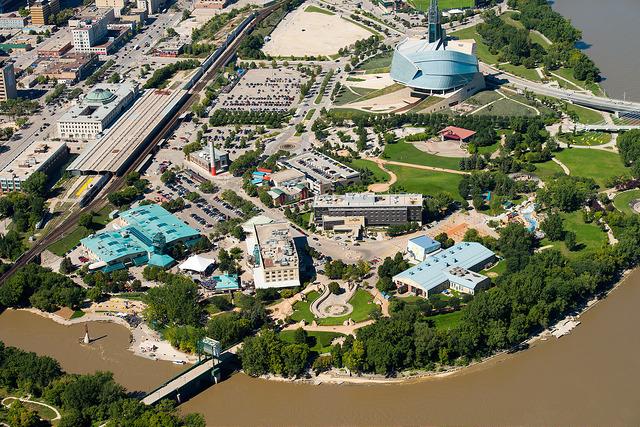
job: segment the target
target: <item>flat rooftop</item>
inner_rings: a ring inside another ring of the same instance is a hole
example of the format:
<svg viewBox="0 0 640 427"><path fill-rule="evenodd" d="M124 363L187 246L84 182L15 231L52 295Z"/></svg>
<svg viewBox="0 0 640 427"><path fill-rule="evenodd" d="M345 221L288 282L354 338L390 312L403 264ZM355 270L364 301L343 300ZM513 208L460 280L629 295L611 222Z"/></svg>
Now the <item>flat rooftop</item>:
<svg viewBox="0 0 640 427"><path fill-rule="evenodd" d="M133 153L146 141L160 123L174 108L187 91L180 89L175 90L167 89L155 89L146 91L134 104L109 130L106 135L88 145L74 162L67 169L71 171L90 172L106 172L117 173L130 158Z"/></svg>
<svg viewBox="0 0 640 427"><path fill-rule="evenodd" d="M328 156L316 151L310 151L293 157L286 161L289 166L302 172L307 176L321 182L331 182L340 181L348 179L353 179L359 177L359 172L339 162Z"/></svg>
<svg viewBox="0 0 640 427"><path fill-rule="evenodd" d="M260 256L263 268L280 267L298 267L298 257L291 234L290 224L283 222L276 223L255 225L255 234L260 252Z"/></svg>
<svg viewBox="0 0 640 427"><path fill-rule="evenodd" d="M358 207L362 208L373 207L401 207L422 206L423 198L422 194L387 194L365 193L349 193L342 195L320 195L314 197L314 208L323 207Z"/></svg>
<svg viewBox="0 0 640 427"><path fill-rule="evenodd" d="M461 277L471 283L480 282L480 278L474 276L481 276L476 273L472 276L466 275L465 271L492 258L496 255L489 249L477 242L461 242L449 248L429 257L422 262L394 276L393 281L400 280L407 282L426 291L431 290L452 277L456 276L459 283ZM458 266L458 270L451 269Z"/></svg>
<svg viewBox="0 0 640 427"><path fill-rule="evenodd" d="M5 178L21 178L22 181L27 178L41 167L41 165L45 162L65 144L63 141L52 141L35 141L31 144L15 158L3 168L0 171L0 177Z"/></svg>
<svg viewBox="0 0 640 427"><path fill-rule="evenodd" d="M88 122L102 123L113 111L121 106L123 101L134 94L137 89L135 85L127 82L118 84L99 84L93 87L91 91L77 104L71 107L59 119L59 123Z"/></svg>

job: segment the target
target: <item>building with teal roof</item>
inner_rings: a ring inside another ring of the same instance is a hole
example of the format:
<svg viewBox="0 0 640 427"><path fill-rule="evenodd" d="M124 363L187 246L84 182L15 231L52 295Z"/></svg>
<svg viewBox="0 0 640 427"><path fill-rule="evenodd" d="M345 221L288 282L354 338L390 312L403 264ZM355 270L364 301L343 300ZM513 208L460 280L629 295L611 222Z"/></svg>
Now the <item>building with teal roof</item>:
<svg viewBox="0 0 640 427"><path fill-rule="evenodd" d="M493 252L478 242L462 242L429 256L422 262L394 276L392 280L400 292L409 292L419 296L428 297L441 292L446 289L451 289L468 294L472 294L487 287L490 283L489 278L477 273L488 265L494 262L496 258Z"/></svg>
<svg viewBox="0 0 640 427"><path fill-rule="evenodd" d="M155 204L137 207L121 213L119 217L114 222L114 229L98 232L81 240L82 248L93 262L89 267L90 270L101 270L107 272L133 266L147 264L162 267L169 267L175 263L175 259L169 255L171 248L178 244L182 244L189 248L199 241L201 237L198 231L189 226L160 206Z"/></svg>

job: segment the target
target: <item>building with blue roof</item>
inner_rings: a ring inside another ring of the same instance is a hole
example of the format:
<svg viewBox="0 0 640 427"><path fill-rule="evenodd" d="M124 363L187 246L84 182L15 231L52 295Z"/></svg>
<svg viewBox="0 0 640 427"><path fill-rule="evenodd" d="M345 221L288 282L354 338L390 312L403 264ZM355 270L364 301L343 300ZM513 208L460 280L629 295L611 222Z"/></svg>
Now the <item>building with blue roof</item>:
<svg viewBox="0 0 640 427"><path fill-rule="evenodd" d="M418 264L394 276L392 280L400 292L409 292L420 296L429 297L450 288L468 294L472 294L489 286L490 282L488 277L476 273L495 261L495 253L479 243L473 242L462 242L428 257Z"/></svg>
<svg viewBox="0 0 640 427"><path fill-rule="evenodd" d="M438 10L437 0L432 0L428 15L429 23L427 34L422 38L408 38L400 42L396 47L393 55L390 73L393 80L411 88L413 96L439 95L454 92L471 85L474 89L465 91L474 93L484 88L484 79L479 71L478 61L474 52L475 48L475 43L457 44L449 49L445 32L440 23L440 14Z"/></svg>
<svg viewBox="0 0 640 427"><path fill-rule="evenodd" d="M163 267L171 266L176 261L167 253L174 245L181 244L190 247L200 240L200 235L198 231L187 225L174 215L158 205L152 204L137 207L121 213L113 223L114 229L102 231L89 236L81 240L82 249L93 262L88 268L92 270L113 271L131 266L148 264Z"/></svg>
<svg viewBox="0 0 640 427"><path fill-rule="evenodd" d="M407 244L407 253L409 256L410 260L418 263L424 261L428 255L433 253L441 248L441 243L425 235L411 238Z"/></svg>

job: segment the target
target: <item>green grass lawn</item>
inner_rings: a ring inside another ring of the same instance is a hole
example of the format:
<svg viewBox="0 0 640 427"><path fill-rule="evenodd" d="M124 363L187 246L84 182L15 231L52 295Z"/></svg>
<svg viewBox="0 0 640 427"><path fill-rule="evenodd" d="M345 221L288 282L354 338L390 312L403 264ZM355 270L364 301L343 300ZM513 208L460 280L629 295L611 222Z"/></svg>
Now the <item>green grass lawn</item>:
<svg viewBox="0 0 640 427"><path fill-rule="evenodd" d="M350 166L360 169L365 169L371 172L376 182L387 182L390 178L389 174L383 170L375 163L371 161L362 159L355 159L350 162Z"/></svg>
<svg viewBox="0 0 640 427"><path fill-rule="evenodd" d="M573 75L573 68L561 68L552 72L575 84L580 87L584 88L590 91L596 95L602 95L603 92L600 86L596 83L588 84L584 81L577 80Z"/></svg>
<svg viewBox="0 0 640 427"><path fill-rule="evenodd" d="M498 62L498 56L491 54L487 45L483 41L481 36L477 32L475 26L459 30L454 32L448 35L455 37L459 39L473 39L476 41L477 55L479 60L486 63L490 64L494 64Z"/></svg>
<svg viewBox="0 0 640 427"><path fill-rule="evenodd" d="M460 170L460 159L451 157L443 157L421 151L412 144L408 143L403 140L401 140L394 144L386 144L382 158L389 160L420 165L444 168L456 170Z"/></svg>
<svg viewBox="0 0 640 427"><path fill-rule="evenodd" d="M640 199L640 189L635 189L619 193L615 198L613 202L615 207L619 210L625 213L634 215L638 214L630 207L630 202L637 199Z"/></svg>
<svg viewBox="0 0 640 427"><path fill-rule="evenodd" d="M311 350L320 354L329 352L331 348L331 342L336 338L344 336L345 335L336 332L314 331L308 331L307 333L309 346ZM295 331L293 330L287 330L285 331L281 331L279 335L282 340L293 344Z"/></svg>
<svg viewBox="0 0 640 427"><path fill-rule="evenodd" d="M571 104L567 103L566 106L568 112L574 112L578 117L578 122L585 124L598 124L603 122L604 120L603 116L597 111L579 106L580 105Z"/></svg>
<svg viewBox="0 0 640 427"><path fill-rule="evenodd" d="M454 312L436 315L428 317L428 319L433 321L437 329L452 329L456 327L461 321L462 317L462 311L459 310Z"/></svg>
<svg viewBox="0 0 640 427"><path fill-rule="evenodd" d="M84 311L80 310L75 310L70 319L74 319L82 317L86 314Z"/></svg>
<svg viewBox="0 0 640 427"><path fill-rule="evenodd" d="M312 291L307 294L307 301L302 301L296 302L293 307L294 311L290 318L296 322L303 320L309 325L314 319L314 317L310 310L310 304L317 299L320 295L317 291Z"/></svg>
<svg viewBox="0 0 640 427"><path fill-rule="evenodd" d="M559 138L564 142L569 143L573 145L594 146L602 145L607 143L611 141L611 134L604 132L581 132L574 134L570 133L564 134Z"/></svg>
<svg viewBox="0 0 640 427"><path fill-rule="evenodd" d="M372 295L368 292L362 289L358 289L354 295L348 302L354 307L352 313L344 316L316 319L318 325L332 326L341 325L350 318L357 323L367 320L373 312L379 310L379 308L373 301Z"/></svg>
<svg viewBox="0 0 640 427"><path fill-rule="evenodd" d="M407 112L408 113L418 113L442 101L445 98L443 98L436 96L430 96L420 101Z"/></svg>
<svg viewBox="0 0 640 427"><path fill-rule="evenodd" d="M375 90L365 89L366 93L360 97L356 97L352 102L358 102L367 100L375 98L395 92L396 92L405 88L402 84L395 83L391 85L384 88ZM363 89L357 87L356 91L359 92Z"/></svg>
<svg viewBox="0 0 640 427"><path fill-rule="evenodd" d="M398 178L396 185L401 186L405 191L419 193L427 195L434 195L441 192L447 193L456 200L462 200L458 190L458 185L462 179L462 175L418 169L407 167L392 165L386 165L386 168L395 173Z"/></svg>
<svg viewBox="0 0 640 427"><path fill-rule="evenodd" d="M488 146L477 147L477 153L482 155L487 154L491 154L498 150L500 147L500 142L497 142L493 144Z"/></svg>
<svg viewBox="0 0 640 427"><path fill-rule="evenodd" d="M547 49L550 45L541 35L535 32L531 31L529 33L529 38L533 44L534 43L535 43L539 45L545 49Z"/></svg>
<svg viewBox="0 0 640 427"><path fill-rule="evenodd" d="M503 98L500 94L495 91L491 90L484 90L479 92L466 100L464 102L468 104L480 107Z"/></svg>
<svg viewBox="0 0 640 427"><path fill-rule="evenodd" d="M551 241L545 238L541 241L541 246L552 245L568 256L574 255L585 250L596 249L608 243L608 239L606 233L602 231L598 225L594 223L587 224L583 220L582 215L582 211L580 210L570 213L560 213L564 221L563 225L566 231L571 231L575 233L578 246L577 250L569 251L563 241Z"/></svg>
<svg viewBox="0 0 640 427"><path fill-rule="evenodd" d="M475 0L440 0L438 4L440 10L444 10L460 8L471 8L475 7ZM410 3L417 9L424 12L428 11L430 0L411 0Z"/></svg>
<svg viewBox="0 0 640 427"><path fill-rule="evenodd" d="M520 21L513 18L515 15L519 15L519 12L513 11L509 11L500 15L500 19L502 20L509 25L513 26L519 29L524 29L525 27Z"/></svg>
<svg viewBox="0 0 640 427"><path fill-rule="evenodd" d="M363 88L350 88L353 90L350 90L346 87L341 90L339 95L335 98L334 105L345 105L356 101L361 99L368 94L375 91L375 89Z"/></svg>
<svg viewBox="0 0 640 427"><path fill-rule="evenodd" d="M616 153L600 150L596 150L573 148L575 149L565 149L555 154L556 158L566 165L570 170L572 175L593 178L601 188L606 188L606 181L610 178L623 175L629 175L628 169L624 167L619 155Z"/></svg>
<svg viewBox="0 0 640 427"><path fill-rule="evenodd" d="M552 178L557 174L564 174L563 170L559 165L551 160L543 163L535 163L536 170L532 173L534 174L544 181L546 181Z"/></svg>
<svg viewBox="0 0 640 427"><path fill-rule="evenodd" d="M533 117L537 115L536 111L531 108L508 99L501 99L474 114L475 115L507 116L516 116Z"/></svg>
<svg viewBox="0 0 640 427"><path fill-rule="evenodd" d="M305 120L310 120L315 112L316 110L314 107L307 112L305 116Z"/></svg>
<svg viewBox="0 0 640 427"><path fill-rule="evenodd" d="M62 256L79 244L81 239L90 235L96 231L102 228L110 221L108 216L110 212L114 210L113 206L109 205L97 212L92 221L96 224L95 230L91 230L84 227L79 226L66 236L50 245L48 248L51 252L59 256Z"/></svg>
<svg viewBox="0 0 640 427"><path fill-rule="evenodd" d="M506 269L507 266L505 261L501 260L491 268L483 270L480 273L489 277L492 277L499 276L505 273Z"/></svg>
<svg viewBox="0 0 640 427"><path fill-rule="evenodd" d="M366 116L372 114L377 114L375 113L371 113L353 108L342 108L332 108L328 111L331 115L339 119L350 120L357 117Z"/></svg>
<svg viewBox="0 0 640 427"><path fill-rule="evenodd" d="M504 64L500 64L498 68L520 77L533 81L537 81L538 82L542 80L540 76L535 68L530 69L525 67L522 65Z"/></svg>
<svg viewBox="0 0 640 427"><path fill-rule="evenodd" d="M383 52L368 59L358 66L354 71L366 71L378 69L386 67L390 67L393 54L392 50L387 52Z"/></svg>
<svg viewBox="0 0 640 427"><path fill-rule="evenodd" d="M314 5L311 5L306 8L305 7L305 12L310 12L319 13L327 15L335 15L334 13L328 10L318 7Z"/></svg>

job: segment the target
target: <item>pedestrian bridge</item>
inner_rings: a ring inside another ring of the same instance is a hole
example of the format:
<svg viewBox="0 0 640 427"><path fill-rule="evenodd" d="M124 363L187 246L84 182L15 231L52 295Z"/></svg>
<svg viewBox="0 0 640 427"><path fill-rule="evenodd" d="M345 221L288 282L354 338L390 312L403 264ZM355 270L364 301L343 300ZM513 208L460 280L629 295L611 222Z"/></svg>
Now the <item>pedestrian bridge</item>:
<svg viewBox="0 0 640 427"><path fill-rule="evenodd" d="M208 358L199 362L180 374L169 380L148 394L142 399L142 403L149 405L153 405L164 399L172 399L180 403L195 395L205 388L216 383L220 380L219 370L214 358Z"/></svg>

